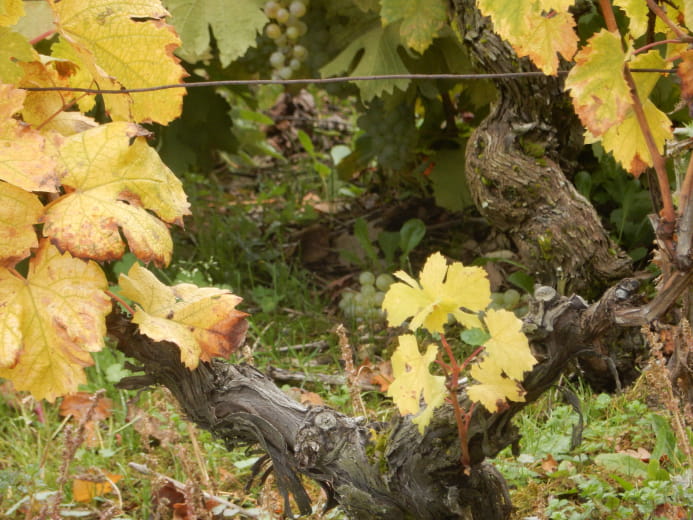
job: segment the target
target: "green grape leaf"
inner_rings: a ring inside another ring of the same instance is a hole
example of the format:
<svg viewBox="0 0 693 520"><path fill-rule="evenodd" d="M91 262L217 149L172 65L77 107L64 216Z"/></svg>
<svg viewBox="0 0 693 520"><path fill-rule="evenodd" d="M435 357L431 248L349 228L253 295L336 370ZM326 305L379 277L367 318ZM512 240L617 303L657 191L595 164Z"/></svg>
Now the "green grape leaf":
<svg viewBox="0 0 693 520"><path fill-rule="evenodd" d="M465 158L465 150L464 146L459 149L453 150L439 150L432 158L434 165L429 177L432 183L436 205L440 206L451 211L461 211L474 205L467 184L464 170Z"/></svg>
<svg viewBox="0 0 693 520"><path fill-rule="evenodd" d="M381 15L384 26L401 20L400 33L404 42L411 48L420 53L424 52L431 44L433 40L444 26L447 19L447 3L443 0L382 0Z"/></svg>
<svg viewBox="0 0 693 520"><path fill-rule="evenodd" d="M384 28L378 23L356 39L331 61L320 69L322 77L326 77L338 75L348 72L350 76L358 76L404 74L409 72L398 53L398 47L402 45L399 24L391 24ZM368 101L385 93L393 93L394 89L406 90L410 80L402 79L391 79L376 81L355 81L360 90L363 100ZM362 53L356 65L350 72L354 59Z"/></svg>
<svg viewBox="0 0 693 520"><path fill-rule="evenodd" d="M566 80L566 89L570 90L575 110L582 123L593 136L599 136L624 119L632 103L630 92L623 75L626 57L621 45L620 36L603 29L591 38L586 46L575 57L576 64L571 70Z"/></svg>
<svg viewBox="0 0 693 520"><path fill-rule="evenodd" d="M575 22L568 9L573 4L573 0L536 0L530 1L504 0L478 0L478 6L481 12L492 19L495 31L512 45L519 57L527 56L546 74L556 74L558 67L558 53L566 59L571 60L576 51L578 38L574 30Z"/></svg>
<svg viewBox="0 0 693 520"><path fill-rule="evenodd" d="M434 409L443 404L446 394L445 377L431 374L428 367L436 358L438 350L434 344L428 344L425 354L421 355L415 336L411 335L400 335L399 344L391 359L394 378L387 391L387 395L392 397L401 414L419 414L413 420L421 434L430 422ZM426 406L421 412L420 403L422 396Z"/></svg>
<svg viewBox="0 0 693 520"><path fill-rule="evenodd" d="M226 67L234 60L244 54L248 48L255 46L257 33L261 31L265 25L269 21L262 10L264 0L234 0L231 6L227 0L166 0L166 5L172 15L172 21L182 39L182 46L177 53L185 60L194 63L207 54L210 46L210 25L219 51L219 58L222 66Z"/></svg>
<svg viewBox="0 0 693 520"><path fill-rule="evenodd" d="M636 38L643 35L647 29L649 9L645 1L639 0L614 0L614 4L622 9L626 14L630 20L629 27L632 37Z"/></svg>

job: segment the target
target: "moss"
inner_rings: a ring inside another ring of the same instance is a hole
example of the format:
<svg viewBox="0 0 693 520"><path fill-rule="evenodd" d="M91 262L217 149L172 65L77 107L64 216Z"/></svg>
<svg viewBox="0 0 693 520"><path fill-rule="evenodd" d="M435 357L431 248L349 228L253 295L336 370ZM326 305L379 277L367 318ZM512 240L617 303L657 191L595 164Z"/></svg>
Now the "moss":
<svg viewBox="0 0 693 520"><path fill-rule="evenodd" d="M543 159L545 163L545 157L546 148L544 144L539 142L534 141L524 138L520 138L520 144L523 150L527 155L536 159Z"/></svg>
<svg viewBox="0 0 693 520"><path fill-rule="evenodd" d="M537 242L541 256L547 262L552 260L554 255L553 256L552 236L551 231L547 233L538 236Z"/></svg>

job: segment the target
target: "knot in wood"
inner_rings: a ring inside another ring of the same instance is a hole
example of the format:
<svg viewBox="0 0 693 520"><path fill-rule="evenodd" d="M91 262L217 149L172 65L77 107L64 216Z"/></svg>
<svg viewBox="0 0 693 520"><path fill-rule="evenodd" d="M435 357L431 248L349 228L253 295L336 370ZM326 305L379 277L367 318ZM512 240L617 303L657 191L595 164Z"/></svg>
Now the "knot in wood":
<svg viewBox="0 0 693 520"><path fill-rule="evenodd" d="M336 427L337 421L333 413L326 411L320 413L315 417L314 422L317 427L325 431L330 430Z"/></svg>

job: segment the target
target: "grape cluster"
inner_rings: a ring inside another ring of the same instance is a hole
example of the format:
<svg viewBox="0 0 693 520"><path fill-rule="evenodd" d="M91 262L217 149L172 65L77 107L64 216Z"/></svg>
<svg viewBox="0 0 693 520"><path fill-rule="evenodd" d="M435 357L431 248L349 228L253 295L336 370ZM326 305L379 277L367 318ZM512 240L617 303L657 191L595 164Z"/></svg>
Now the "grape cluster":
<svg viewBox="0 0 693 520"><path fill-rule="evenodd" d="M382 100L378 98L369 106L367 111L358 118L358 126L366 132L365 138L371 140L371 149L380 166L394 170L402 170L410 160L416 143L417 133L412 107L405 103L400 103L392 107L386 107Z"/></svg>
<svg viewBox="0 0 693 520"><path fill-rule="evenodd" d="M383 317L381 307L386 291L395 280L391 275L386 273L376 276L371 272L365 271L360 274L359 278L360 290L344 292L340 301L339 306L346 316L357 319L373 320Z"/></svg>
<svg viewBox="0 0 693 520"><path fill-rule="evenodd" d="M307 48L298 43L299 38L307 32L308 26L300 19L306 14L309 0L268 0L264 6L264 12L271 21L265 27L265 35L275 42L276 50L269 56L269 62L273 69L273 77L281 79L290 79L296 71L300 69L308 54Z"/></svg>
<svg viewBox="0 0 693 520"><path fill-rule="evenodd" d="M492 301L489 307L492 309L501 309L511 310L519 317L524 316L528 311L529 294L525 294L521 295L516 289L509 289L504 292L492 292L491 297Z"/></svg>

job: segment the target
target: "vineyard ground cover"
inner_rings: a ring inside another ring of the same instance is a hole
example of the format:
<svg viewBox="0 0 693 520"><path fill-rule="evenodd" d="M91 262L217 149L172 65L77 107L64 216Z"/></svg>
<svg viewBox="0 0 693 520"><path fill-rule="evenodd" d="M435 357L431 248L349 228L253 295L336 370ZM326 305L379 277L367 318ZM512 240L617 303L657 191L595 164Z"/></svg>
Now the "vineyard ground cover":
<svg viewBox="0 0 693 520"><path fill-rule="evenodd" d="M320 375L332 374L341 361L333 326L344 319L337 308L338 294L357 283L359 271L374 266L345 264L334 247L318 262L306 262L300 246L310 247L310 230L316 227L334 238L354 233L344 222L373 218L373 207L400 223L411 217L423 217L428 230L421 250L448 247L451 255L471 263L508 246L503 236L493 234L477 220L475 233L453 233L450 218L473 218L432 210L430 200L416 196L406 203L394 199L386 183L373 189L371 206L353 203L342 208L339 214L317 212L313 204L325 197L324 184L312 169L310 156L297 152L286 162L232 171L222 168L212 178L190 173L182 175L193 209L185 230L175 234L177 261L159 275L168 282L226 286L245 296L244 308L253 314L248 339L256 365L263 370L273 367L309 376L307 382L283 382L283 389L298 400L331 406L349 414L353 413L347 385L321 383ZM268 518L280 518L283 504L271 480L244 490L257 455L240 450L228 451L208 434L191 428L167 391L157 390L140 394L112 387L126 373L121 355L109 350L97 354L85 392L104 390L113 403L112 415L99 423L97 445L79 447L66 474L62 468L69 439L62 434L73 423L59 415L59 403L41 405L7 391L2 394L0 415L4 417L0 439L0 510L10 518L26 518L27 507L39 515L45 499L60 488L65 494L60 510L82 513L84 518L99 518L114 502L126 513L118 518L142 518L157 512L156 495L163 484L128 467L130 461L145 464L152 470L217 495ZM635 390L620 397L596 396L580 386L577 391L585 416L584 443L570 450L570 433L578 417L555 391L546 395L519 418L522 456L517 460L507 449L496 461L510 483L516 518L591 518L618 497L622 518L644 518L655 509L651 494L660 493L659 481L643 479L642 475L624 475L594 462L595 457L609 452L602 440L612 438L621 449L651 453L655 447L650 414L659 413L645 404L646 393L636 384ZM345 320L356 356L391 356L386 347L391 341L382 321L360 322ZM86 503L76 503L71 483L93 468L123 477L116 485L119 492L105 491ZM369 390L362 395L371 419L386 420L394 411L381 391ZM501 261L486 262L497 290L514 267ZM674 486L666 491L673 508L687 499L685 489ZM682 461L671 454L662 468L674 476L683 472ZM317 506L321 503L321 492L315 485L308 488ZM133 259L127 257L113 269L126 270ZM417 266L423 258L415 250L410 261ZM285 348L310 343L320 348ZM344 518L335 509L326 518Z"/></svg>

